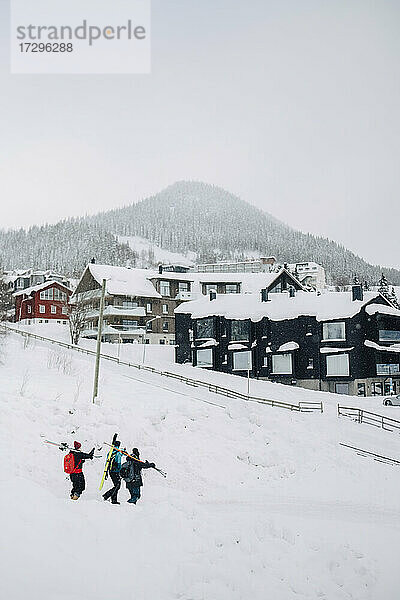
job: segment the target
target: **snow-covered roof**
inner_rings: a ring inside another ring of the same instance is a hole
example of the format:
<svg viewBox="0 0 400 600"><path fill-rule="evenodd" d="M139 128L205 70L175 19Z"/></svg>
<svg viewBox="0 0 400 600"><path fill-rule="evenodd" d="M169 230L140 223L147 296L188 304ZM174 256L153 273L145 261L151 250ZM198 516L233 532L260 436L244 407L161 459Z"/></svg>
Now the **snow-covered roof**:
<svg viewBox="0 0 400 600"><path fill-rule="evenodd" d="M155 276L155 272L143 269L130 269L125 267L121 267L106 265L94 264L91 263L87 266L94 279L101 285L103 279L106 279L106 292L111 295L138 296L153 298L161 298L161 295L157 292L149 279L151 275Z"/></svg>
<svg viewBox="0 0 400 600"><path fill-rule="evenodd" d="M182 304L175 309L175 314L191 314L193 318L201 318L216 315L239 320L250 319L255 322L259 321L265 317L275 321L295 318L302 315L307 316L314 316L319 321L326 321L353 317L369 302L382 297L376 292L365 292L363 301L358 300L352 301L352 292L329 292L321 294L311 292L297 291L294 297L290 297L288 293L277 293L269 294L269 302L261 302L261 294L219 294L216 299L210 301L208 296Z"/></svg>
<svg viewBox="0 0 400 600"><path fill-rule="evenodd" d="M390 306L379 304L371 304L366 307L366 312L370 315L372 315L377 313L400 317L400 310Z"/></svg>
<svg viewBox="0 0 400 600"><path fill-rule="evenodd" d="M58 281L52 280L50 280L43 283L33 286L24 289L13 294L14 297L21 295L30 295L34 292L42 290L52 286L56 284L56 285L61 287L70 292L71 290L66 286Z"/></svg>
<svg viewBox="0 0 400 600"><path fill-rule="evenodd" d="M365 340L364 345L380 351L393 352L400 353L400 344L392 344L388 346L382 346L374 342L369 340Z"/></svg>

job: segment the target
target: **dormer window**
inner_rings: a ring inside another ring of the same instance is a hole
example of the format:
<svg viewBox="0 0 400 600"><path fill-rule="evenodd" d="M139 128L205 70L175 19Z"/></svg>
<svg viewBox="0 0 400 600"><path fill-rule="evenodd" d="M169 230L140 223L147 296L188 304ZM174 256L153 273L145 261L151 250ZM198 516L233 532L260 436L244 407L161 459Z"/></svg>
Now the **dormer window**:
<svg viewBox="0 0 400 600"><path fill-rule="evenodd" d="M170 282L168 281L160 281L160 292L161 296L170 296Z"/></svg>

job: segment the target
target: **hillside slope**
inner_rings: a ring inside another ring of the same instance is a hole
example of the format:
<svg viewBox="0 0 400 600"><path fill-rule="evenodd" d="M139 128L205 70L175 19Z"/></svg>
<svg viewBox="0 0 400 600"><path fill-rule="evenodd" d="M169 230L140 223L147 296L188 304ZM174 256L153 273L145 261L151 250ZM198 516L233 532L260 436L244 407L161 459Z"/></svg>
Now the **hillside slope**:
<svg viewBox="0 0 400 600"><path fill-rule="evenodd" d="M154 196L126 207L79 219L69 219L56 224L15 231L0 231L0 266L5 269L33 267L42 269L51 268L72 276L78 276L91 258L95 257L98 262L123 266L153 267L162 256L184 255L199 262L238 259L250 256L273 255L281 262L316 261L326 267L329 282L346 283L356 275L361 279L375 285L379 280L383 267L370 265L350 251L330 240L297 231L221 188L199 182L182 181L173 184ZM384 268L387 278L390 284L400 284L400 271ZM132 239L132 246L119 242Z"/></svg>
<svg viewBox="0 0 400 600"><path fill-rule="evenodd" d="M26 342L10 333L3 348L0 372L2 387L0 396L3 493L0 500L2 523L2 588L7 599L104 600L118 597L172 600L265 600L266 594L275 600L314 599L396 600L400 582L395 551L400 535L398 499L400 488L396 468L362 458L342 449L337 442L346 441L396 457L399 439L393 434L337 420L335 413L336 396L309 393L311 398L325 397L325 414L295 414L268 407L210 396L207 392L106 363L101 364L101 406L90 404L92 359L42 342ZM167 480L154 471L146 471L143 498L137 506L126 504L127 490L120 490L120 507L104 503L98 490L103 460L85 463L87 490L78 502L69 501L70 486L62 470L62 452L43 443L44 438L70 442L77 438L87 450L110 439L116 430L126 447L138 446L143 454L168 472ZM264 383L266 396L272 390L284 399L287 387ZM226 408L203 403L212 400ZM136 347L123 350L135 353Z"/></svg>
<svg viewBox="0 0 400 600"><path fill-rule="evenodd" d="M352 278L355 274L362 280L367 280L371 283L379 281L382 267L370 265L350 251L330 240L303 233L292 228L221 188L203 183L182 181L174 184L152 197L127 207L90 217L88 221L123 236L141 236L164 248L185 253L189 251L197 252L199 262L246 257L250 255L275 255L280 262L316 261L322 264L335 281L345 276ZM393 269L384 269L390 283L400 283L400 272Z"/></svg>

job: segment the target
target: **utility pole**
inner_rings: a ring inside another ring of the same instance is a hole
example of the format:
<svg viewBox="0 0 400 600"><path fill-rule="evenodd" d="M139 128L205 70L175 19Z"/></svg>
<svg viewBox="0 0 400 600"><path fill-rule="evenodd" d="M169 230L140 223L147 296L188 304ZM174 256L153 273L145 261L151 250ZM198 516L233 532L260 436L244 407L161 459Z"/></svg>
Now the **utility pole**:
<svg viewBox="0 0 400 600"><path fill-rule="evenodd" d="M102 332L103 316L105 295L106 285L106 279L103 279L102 284L98 323L97 344L96 355L95 372L94 377L93 398L92 400L95 404L95 400L98 394L98 386L99 372L100 358L101 344Z"/></svg>

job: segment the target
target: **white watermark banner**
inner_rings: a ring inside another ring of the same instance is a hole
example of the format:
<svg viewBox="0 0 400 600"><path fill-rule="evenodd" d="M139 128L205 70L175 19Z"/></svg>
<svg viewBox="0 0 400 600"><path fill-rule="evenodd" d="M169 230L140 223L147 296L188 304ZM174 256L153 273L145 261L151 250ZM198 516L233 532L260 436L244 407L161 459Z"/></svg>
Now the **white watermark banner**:
<svg viewBox="0 0 400 600"><path fill-rule="evenodd" d="M11 0L11 72L23 74L104 74L149 73L151 68L150 7L150 0Z"/></svg>

